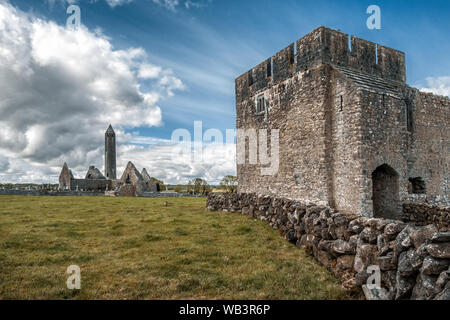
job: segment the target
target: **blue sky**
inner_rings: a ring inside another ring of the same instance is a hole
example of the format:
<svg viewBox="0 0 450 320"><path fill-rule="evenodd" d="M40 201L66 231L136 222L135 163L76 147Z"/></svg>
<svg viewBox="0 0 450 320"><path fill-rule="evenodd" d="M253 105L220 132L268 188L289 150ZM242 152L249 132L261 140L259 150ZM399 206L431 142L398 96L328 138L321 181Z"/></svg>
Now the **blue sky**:
<svg viewBox="0 0 450 320"><path fill-rule="evenodd" d="M216 184L224 174L235 174L234 155L213 149L208 165L173 161L167 149L154 146L169 140L174 129L185 128L192 133L194 121L202 120L203 129L216 128L222 131L235 128L234 79L319 26L322 25L405 52L407 65L407 81L410 85L444 95L450 95L450 37L450 0L402 1L246 0L11 0L0 2L0 45L5 49L0 53L0 110L3 115L0 130L0 181L35 182L55 182L63 162L67 161L77 175L82 176L89 165L103 166L103 132L111 121L119 138L118 173L130 159L139 167L146 167L150 174L171 183L183 183L198 175ZM65 29L67 14L66 9L72 3L80 6L82 29L72 33ZM381 30L369 30L366 25L368 5L378 5L381 10ZM145 77L137 76L144 66L156 74Z"/></svg>
<svg viewBox="0 0 450 320"><path fill-rule="evenodd" d="M407 77L409 85L424 85L427 77L449 76L450 72L450 38L449 1L318 1L222 0L196 1L200 6L187 9L182 0L173 10L150 0L137 0L111 8L105 1L76 1L81 10L82 23L90 29L101 28L117 48L144 47L153 63L170 69L186 84L186 90L178 93L173 97L161 102L163 126L151 128L130 128L145 135L169 139L172 131L177 128L192 129L194 120L202 120L204 128L235 128L234 79L241 74L317 27L322 25L406 52L407 66ZM32 10L63 25L67 17L66 4L43 1L21 1L11 1L25 11ZM375 3L381 8L382 30L369 30L366 26L366 7Z"/></svg>

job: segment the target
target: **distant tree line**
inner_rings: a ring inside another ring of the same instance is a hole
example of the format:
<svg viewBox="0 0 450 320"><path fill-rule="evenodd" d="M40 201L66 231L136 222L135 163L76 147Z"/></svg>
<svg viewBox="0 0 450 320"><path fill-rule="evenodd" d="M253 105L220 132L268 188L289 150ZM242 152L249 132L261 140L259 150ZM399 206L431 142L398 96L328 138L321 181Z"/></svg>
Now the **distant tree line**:
<svg viewBox="0 0 450 320"><path fill-rule="evenodd" d="M200 178L196 178L191 180L190 180L187 186L187 193L190 194L202 195L206 195L212 191L211 186L204 179Z"/></svg>
<svg viewBox="0 0 450 320"><path fill-rule="evenodd" d="M237 191L237 176L227 175L221 180L220 185L221 189L222 189L229 193L236 193Z"/></svg>

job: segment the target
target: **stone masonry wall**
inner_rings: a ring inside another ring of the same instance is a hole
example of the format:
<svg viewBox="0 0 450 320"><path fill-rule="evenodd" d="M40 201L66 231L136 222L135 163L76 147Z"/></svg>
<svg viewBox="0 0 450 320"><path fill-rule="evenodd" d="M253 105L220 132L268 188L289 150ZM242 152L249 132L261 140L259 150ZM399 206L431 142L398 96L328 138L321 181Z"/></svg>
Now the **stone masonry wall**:
<svg viewBox="0 0 450 320"><path fill-rule="evenodd" d="M450 230L450 207L445 207L431 206L426 204L406 203L403 204L402 221L406 222L410 222L418 226L425 226L429 224L435 224L440 227L441 230Z"/></svg>
<svg viewBox="0 0 450 320"><path fill-rule="evenodd" d="M424 180L426 189L425 193L426 199L429 203L438 203L450 205L450 187L449 182L450 172L449 168L450 150L450 136L449 123L450 99L442 96L437 96L427 93L420 92L416 90L414 95L409 100L414 112L414 125L412 133L409 134L409 153L408 164L409 178L413 178L420 177Z"/></svg>
<svg viewBox="0 0 450 320"><path fill-rule="evenodd" d="M260 175L260 169L266 165L256 164L248 164L249 148L246 146L246 164L238 164L237 168L239 192L249 193L254 192L285 196L296 196L318 203L327 204L329 191L325 182L328 174L325 161L326 154L325 139L324 133L326 128L325 109L327 75L331 67L324 65L307 71L299 73L288 79L276 78L279 83L269 88L265 88L265 74L260 77L257 71L252 87L248 87L246 76L240 78L237 90L246 90L247 98L238 93L237 114L237 129L268 129L267 137L271 138L270 129L279 129L279 168L276 175ZM267 112L263 114L256 114L255 97L260 94L264 94L268 105ZM280 66L281 62L274 64L274 71L276 66L288 70L291 66L288 53L281 52L288 57L282 59L287 65ZM267 63L262 67L256 67L257 70L266 70Z"/></svg>
<svg viewBox="0 0 450 320"><path fill-rule="evenodd" d="M111 189L111 180L101 179L71 179L70 184L70 190L75 191L76 191L78 187L78 191L104 191L108 189Z"/></svg>
<svg viewBox="0 0 450 320"><path fill-rule="evenodd" d="M276 175L263 176L260 170L266 166L258 158L258 164L249 163L250 155L248 144L245 149L245 162L237 165L238 193L254 193L284 197L331 207L344 213L354 213L369 217L401 218L402 204L409 202L442 205L450 205L449 172L450 131L448 127L450 99L420 92L406 84L405 56L402 52L354 37L349 38L347 34L323 27L319 27L242 75L236 79L236 126L250 137L252 132L260 135L261 130L268 130L267 141L258 142L258 150L266 143L270 145L271 131L279 129L279 168ZM424 184L423 193L411 193L413 180ZM258 113L257 106L260 97L264 97L266 110Z"/></svg>
<svg viewBox="0 0 450 320"><path fill-rule="evenodd" d="M450 208L430 209L431 224L419 226L401 221L378 218L368 218L355 214L344 214L325 206L307 205L298 201L275 197L241 193L242 194L209 194L207 201L207 210L239 211L245 214L267 222L272 227L281 231L287 240L305 249L342 281L343 288L350 292L358 292L362 289L368 299L423 299L450 300L450 235L449 222ZM369 276L367 268L373 265L379 266L381 273L381 289L370 289L365 285ZM412 221L412 207L405 207L405 217ZM425 219L421 224L426 224Z"/></svg>

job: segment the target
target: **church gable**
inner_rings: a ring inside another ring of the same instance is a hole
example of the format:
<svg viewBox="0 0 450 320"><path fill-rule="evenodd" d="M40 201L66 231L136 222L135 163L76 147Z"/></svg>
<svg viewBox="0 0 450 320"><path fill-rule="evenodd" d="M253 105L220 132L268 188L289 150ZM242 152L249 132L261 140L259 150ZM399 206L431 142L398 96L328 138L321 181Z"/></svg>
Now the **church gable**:
<svg viewBox="0 0 450 320"><path fill-rule="evenodd" d="M85 177L85 179L93 179L102 180L106 179L102 173L101 173L99 169L95 168L94 166L90 166L88 171Z"/></svg>

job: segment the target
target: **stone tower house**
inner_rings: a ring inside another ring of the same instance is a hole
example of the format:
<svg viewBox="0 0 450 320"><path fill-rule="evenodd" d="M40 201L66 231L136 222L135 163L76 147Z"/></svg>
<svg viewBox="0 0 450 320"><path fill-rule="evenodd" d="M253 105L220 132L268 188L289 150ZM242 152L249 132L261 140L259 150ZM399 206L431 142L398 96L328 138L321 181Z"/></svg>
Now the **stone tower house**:
<svg viewBox="0 0 450 320"><path fill-rule="evenodd" d="M449 205L449 118L450 99L422 92L406 84L405 53L352 36L350 40L347 34L324 27L320 27L289 46L236 79L236 101L237 129L244 129L248 137L250 129L266 129L268 138L272 129L279 129L279 168L275 175L261 175L262 164L249 164L249 147L245 150L247 162L237 165L238 181L238 192L278 196L330 206L344 213L359 213L368 217L399 218L404 202Z"/></svg>
<svg viewBox="0 0 450 320"><path fill-rule="evenodd" d="M116 148L115 133L111 125L110 124L105 134L105 173L106 179L115 180L116 178Z"/></svg>

